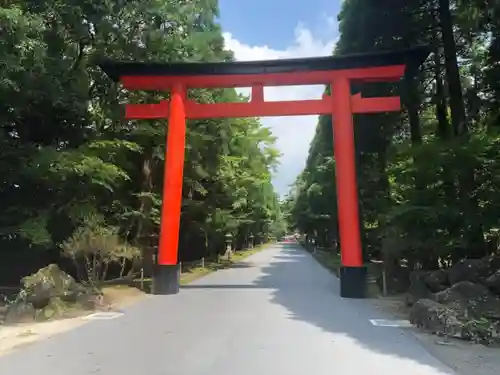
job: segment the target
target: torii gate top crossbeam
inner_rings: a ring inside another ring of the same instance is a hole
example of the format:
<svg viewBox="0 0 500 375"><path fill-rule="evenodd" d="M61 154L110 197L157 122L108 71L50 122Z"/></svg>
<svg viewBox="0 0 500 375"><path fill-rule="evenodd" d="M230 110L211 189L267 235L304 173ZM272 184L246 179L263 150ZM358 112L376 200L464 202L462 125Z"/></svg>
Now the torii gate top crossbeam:
<svg viewBox="0 0 500 375"><path fill-rule="evenodd" d="M109 77L116 81L121 81L126 89L137 90L160 90L180 82L189 88L230 87L248 87L258 85L275 86L327 84L337 76L354 80L378 80L382 81L399 80L405 72L410 72L424 61L430 53L427 46L421 46L407 50L322 57L240 62L197 62L175 63L159 63L106 61L99 64ZM397 66L402 67L403 71L396 78L394 71L389 68Z"/></svg>
<svg viewBox="0 0 500 375"><path fill-rule="evenodd" d="M266 102L264 98L264 86L312 85L319 84L330 85L338 79L361 82L398 81L405 75L411 74L426 58L429 53L428 48L421 46L409 50L325 57L241 62L210 62L166 63L104 62L99 65L114 81L119 81L129 90L183 91L186 116L190 119L226 117L281 116L295 115L332 114L331 100L327 97L317 100ZM217 88L252 87L252 97L250 103L197 103L186 96L186 91L191 88ZM352 113L374 113L400 110L400 97L374 98L362 98L359 93L351 97ZM168 117L169 101L163 101L157 104L127 104L125 116L128 119L155 119Z"/></svg>

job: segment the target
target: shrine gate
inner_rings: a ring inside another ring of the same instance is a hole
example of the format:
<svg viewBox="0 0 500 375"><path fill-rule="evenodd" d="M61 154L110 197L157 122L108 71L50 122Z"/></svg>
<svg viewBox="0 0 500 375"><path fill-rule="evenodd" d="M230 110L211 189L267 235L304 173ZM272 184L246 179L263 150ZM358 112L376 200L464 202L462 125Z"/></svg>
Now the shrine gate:
<svg viewBox="0 0 500 375"><path fill-rule="evenodd" d="M351 83L400 81L403 77L412 75L429 55L428 47L418 47L409 50L339 56L264 61L236 62L151 63L106 61L98 65L116 82L120 82L128 90L170 91L170 101L162 101L157 104L127 104L125 118L130 119L168 119L162 209L158 252L153 281L153 293L158 294L176 294L179 290L178 244L181 208L186 126L186 119L276 116L314 115L331 115L333 119L334 147L339 231L341 251L341 268L340 272L341 296L349 298L361 298L365 297L366 271L364 265L361 239L356 174L353 114L401 111L400 97L364 98L361 93L352 94ZM331 94L315 100L265 102L264 97L264 86L319 85L329 85ZM188 90L194 88L232 88L251 87L251 101L245 102L204 104L195 102L187 97Z"/></svg>

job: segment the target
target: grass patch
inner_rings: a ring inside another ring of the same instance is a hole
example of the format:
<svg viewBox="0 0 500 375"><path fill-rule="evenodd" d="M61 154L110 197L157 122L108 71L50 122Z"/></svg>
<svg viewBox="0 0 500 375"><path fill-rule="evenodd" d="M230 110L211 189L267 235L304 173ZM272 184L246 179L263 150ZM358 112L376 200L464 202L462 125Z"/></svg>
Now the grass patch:
<svg viewBox="0 0 500 375"><path fill-rule="evenodd" d="M264 244L251 249L233 252L231 256L231 260L229 260L225 257L220 259L219 262L212 260L205 260L204 268L200 265L182 265L182 271L180 279L180 285L185 285L190 283L215 271L231 268L241 262L245 259L261 251L270 244ZM142 290L147 293L150 293L152 288L152 278L144 278L142 284L140 279L134 280L133 285L137 288Z"/></svg>
<svg viewBox="0 0 500 375"><path fill-rule="evenodd" d="M341 259L340 255L329 251L321 250L316 250L315 252L311 252L312 255L319 263L332 272L338 277L340 272L341 263Z"/></svg>
<svg viewBox="0 0 500 375"><path fill-rule="evenodd" d="M252 255L253 255L261 251L268 246L270 245L268 244L263 244L265 245L260 245L254 248L245 250L243 251L238 251L234 253L233 253L231 262L232 264L240 262Z"/></svg>

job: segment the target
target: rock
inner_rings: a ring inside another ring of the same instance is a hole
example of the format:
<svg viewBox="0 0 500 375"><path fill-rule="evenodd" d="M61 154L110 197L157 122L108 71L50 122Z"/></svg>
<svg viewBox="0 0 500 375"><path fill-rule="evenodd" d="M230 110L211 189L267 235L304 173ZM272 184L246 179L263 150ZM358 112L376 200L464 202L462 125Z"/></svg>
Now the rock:
<svg viewBox="0 0 500 375"><path fill-rule="evenodd" d="M28 304L21 302L15 302L8 305L5 315L4 319L4 323L8 324L15 323L20 323L26 321L32 321L35 316L36 310L32 304Z"/></svg>
<svg viewBox="0 0 500 375"><path fill-rule="evenodd" d="M456 263L450 270L448 274L449 283L452 285L462 281L469 281L475 283L483 283L487 277L497 270L500 266L500 258L496 255L494 256L488 256L478 259L463 259Z"/></svg>
<svg viewBox="0 0 500 375"><path fill-rule="evenodd" d="M432 295L431 291L425 282L424 279L426 273L421 271L415 271L410 274L410 285L407 292L405 297L405 301L407 306L411 306L419 300L423 298L431 299Z"/></svg>
<svg viewBox="0 0 500 375"><path fill-rule="evenodd" d="M499 269L488 277L485 281L484 284L488 287L494 292L498 294L500 294L500 269Z"/></svg>
<svg viewBox="0 0 500 375"><path fill-rule="evenodd" d="M456 300L460 299L464 299L468 300L476 297L490 294L488 290L485 286L467 281L463 281L458 283L443 291L435 294L436 300L441 303L450 303Z"/></svg>
<svg viewBox="0 0 500 375"><path fill-rule="evenodd" d="M464 281L468 281L476 283L479 281L478 276L478 271L480 264L480 260L476 259L462 259L453 265L449 272L449 283L452 285L456 283Z"/></svg>
<svg viewBox="0 0 500 375"><path fill-rule="evenodd" d="M488 260L490 271L490 273L500 269L500 254L496 254L486 257Z"/></svg>
<svg viewBox="0 0 500 375"><path fill-rule="evenodd" d="M453 308L428 299L420 299L412 308L410 312L410 322L418 327L430 332L438 335L464 339L486 344L494 342L498 337L498 329L497 324L484 318L479 320L469 320Z"/></svg>
<svg viewBox="0 0 500 375"><path fill-rule="evenodd" d="M72 277L64 272L54 263L41 269L35 273L22 279L22 293L27 303L31 303L37 309L42 309L47 306L52 298L58 297L67 302L75 302L80 294L85 293L84 288L79 285Z"/></svg>
<svg viewBox="0 0 500 375"><path fill-rule="evenodd" d="M461 314L467 317L472 317L478 319L482 318L495 319L500 319L500 300L493 295L486 286L473 283L469 281L464 281L458 283L443 291L435 294L433 298L436 302L441 303L453 308Z"/></svg>
<svg viewBox="0 0 500 375"><path fill-rule="evenodd" d="M69 303L64 301L61 297L54 297L50 299L50 300L47 306L40 310L37 310L35 316L35 320L42 321L54 319L60 319L65 317L70 307L71 307Z"/></svg>
<svg viewBox="0 0 500 375"><path fill-rule="evenodd" d="M434 293L442 291L449 287L448 280L448 270L439 269L439 270L430 271L426 272L422 275L422 279L429 289L431 291Z"/></svg>
<svg viewBox="0 0 500 375"><path fill-rule="evenodd" d="M99 306L102 299L101 293L96 290L88 289L75 281L74 278L64 272L56 265L52 264L21 280L22 288L15 302L9 305L8 318L4 319L13 323L22 321L23 319L36 320L44 320L57 319L70 316L78 315L80 310L92 310Z"/></svg>
<svg viewBox="0 0 500 375"><path fill-rule="evenodd" d="M435 301L425 298L418 300L411 309L409 316L410 322L418 327L435 334L444 335L451 337L462 338L466 338L467 334L463 329L463 321L460 319L458 314L452 309Z"/></svg>

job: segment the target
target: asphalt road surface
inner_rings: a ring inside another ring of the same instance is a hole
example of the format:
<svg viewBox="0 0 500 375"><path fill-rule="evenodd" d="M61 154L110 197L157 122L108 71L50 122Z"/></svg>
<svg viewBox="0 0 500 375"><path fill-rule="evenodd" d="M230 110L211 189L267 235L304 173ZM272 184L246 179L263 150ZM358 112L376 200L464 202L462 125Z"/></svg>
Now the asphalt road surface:
<svg viewBox="0 0 500 375"><path fill-rule="evenodd" d="M348 300L339 298L339 281L296 245L276 245L253 256L235 268L219 271L182 288L180 294L173 296L154 296L125 310L123 316L112 320L92 321L75 329L25 347L0 359L0 375L38 374L43 375L282 375L450 375L454 373L429 354L409 332L403 329L373 326L368 319L385 319L365 300Z"/></svg>

